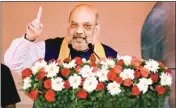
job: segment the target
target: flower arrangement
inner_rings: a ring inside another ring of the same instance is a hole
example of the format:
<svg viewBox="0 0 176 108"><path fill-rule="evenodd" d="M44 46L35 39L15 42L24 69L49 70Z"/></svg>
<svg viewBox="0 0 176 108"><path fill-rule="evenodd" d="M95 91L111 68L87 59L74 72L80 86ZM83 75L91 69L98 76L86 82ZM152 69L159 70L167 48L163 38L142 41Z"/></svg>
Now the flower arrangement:
<svg viewBox="0 0 176 108"><path fill-rule="evenodd" d="M140 59L136 57L126 56L122 56L115 59L109 58L103 58L97 61L94 55L91 55L90 60L81 59L79 56L71 60L68 58L62 61L53 59L48 62L44 61L44 59L40 59L35 62L31 68L27 68L22 71L22 88L29 97L35 101L35 108L157 108L161 107L164 103L166 97L169 96L171 83L172 82L171 71L162 63L151 59L147 60Z"/></svg>

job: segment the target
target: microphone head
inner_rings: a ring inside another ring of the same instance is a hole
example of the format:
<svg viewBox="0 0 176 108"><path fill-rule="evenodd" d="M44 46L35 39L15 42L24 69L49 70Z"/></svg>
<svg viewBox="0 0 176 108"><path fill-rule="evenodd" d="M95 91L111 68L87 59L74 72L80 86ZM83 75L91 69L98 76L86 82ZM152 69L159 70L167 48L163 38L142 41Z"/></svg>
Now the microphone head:
<svg viewBox="0 0 176 108"><path fill-rule="evenodd" d="M88 45L89 49L92 49L93 47L92 43L89 43Z"/></svg>
<svg viewBox="0 0 176 108"><path fill-rule="evenodd" d="M68 44L68 48L71 49L72 49L72 44Z"/></svg>

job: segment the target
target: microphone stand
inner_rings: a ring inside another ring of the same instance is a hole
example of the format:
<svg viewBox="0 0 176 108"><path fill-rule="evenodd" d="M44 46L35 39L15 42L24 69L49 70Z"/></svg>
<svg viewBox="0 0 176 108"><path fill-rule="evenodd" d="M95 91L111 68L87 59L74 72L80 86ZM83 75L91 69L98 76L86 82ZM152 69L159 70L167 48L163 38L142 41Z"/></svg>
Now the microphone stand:
<svg viewBox="0 0 176 108"><path fill-rule="evenodd" d="M92 44L90 42L88 45L89 49L91 49L92 53L95 54L98 59L100 59L100 57L94 52L94 48Z"/></svg>

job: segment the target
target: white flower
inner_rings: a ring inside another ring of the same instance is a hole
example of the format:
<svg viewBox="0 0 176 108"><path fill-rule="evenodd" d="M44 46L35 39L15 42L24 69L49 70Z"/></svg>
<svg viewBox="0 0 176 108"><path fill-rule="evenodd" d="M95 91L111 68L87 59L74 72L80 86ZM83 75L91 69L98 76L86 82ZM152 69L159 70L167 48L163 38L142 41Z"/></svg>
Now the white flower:
<svg viewBox="0 0 176 108"><path fill-rule="evenodd" d="M46 67L47 63L46 61L42 60L43 61L39 61L35 62L31 69L33 74L35 75L35 74L39 72L40 69Z"/></svg>
<svg viewBox="0 0 176 108"><path fill-rule="evenodd" d="M120 74L120 78L121 76L124 81L126 79L129 78L133 80L134 78L134 70L132 69L124 69Z"/></svg>
<svg viewBox="0 0 176 108"><path fill-rule="evenodd" d="M151 71L155 73L156 72L158 72L159 67L159 63L156 61L151 59L148 61L146 61L146 65L144 65L144 67Z"/></svg>
<svg viewBox="0 0 176 108"><path fill-rule="evenodd" d="M102 64L111 68L112 68L116 65L115 64L114 60L109 58L105 58L105 60L101 61L100 64Z"/></svg>
<svg viewBox="0 0 176 108"><path fill-rule="evenodd" d="M50 63L50 64L46 66L45 70L47 73L47 77L51 77L51 78L55 76L56 76L59 71L59 67L58 67L56 62L54 62Z"/></svg>
<svg viewBox="0 0 176 108"><path fill-rule="evenodd" d="M102 66L102 69L97 71L96 74L96 75L99 79L99 81L103 82L108 80L108 77L107 77L109 70L108 71L106 66Z"/></svg>
<svg viewBox="0 0 176 108"><path fill-rule="evenodd" d="M69 64L70 69L71 68L75 68L76 64L75 65L76 60L74 58Z"/></svg>
<svg viewBox="0 0 176 108"><path fill-rule="evenodd" d="M64 83L62 78L58 77L57 78L51 79L52 85L52 89L56 91L61 91L64 87Z"/></svg>
<svg viewBox="0 0 176 108"><path fill-rule="evenodd" d="M85 58L82 58L83 63L90 63L90 60L86 60Z"/></svg>
<svg viewBox="0 0 176 108"><path fill-rule="evenodd" d="M74 74L74 75L69 77L69 82L71 87L73 87L73 89L78 88L78 87L81 83L81 77L76 74Z"/></svg>
<svg viewBox="0 0 176 108"><path fill-rule="evenodd" d="M98 82L96 78L94 77L90 77L86 78L83 84L83 88L88 92L91 92L96 89L96 88L98 84Z"/></svg>
<svg viewBox="0 0 176 108"><path fill-rule="evenodd" d="M29 88L30 86L31 88L31 83L32 79L31 81L30 77L26 77L23 81L23 89L25 90Z"/></svg>
<svg viewBox="0 0 176 108"><path fill-rule="evenodd" d="M93 68L88 65L84 65L80 70L80 75L81 73L82 77L86 78L87 77L95 76L95 73L92 72Z"/></svg>
<svg viewBox="0 0 176 108"><path fill-rule="evenodd" d="M138 82L137 86L141 92L142 90L144 94L146 91L147 93L148 87L148 86L152 84L152 82L151 78L147 79L148 78L142 78L140 79L139 80L139 84Z"/></svg>
<svg viewBox="0 0 176 108"><path fill-rule="evenodd" d="M124 62L124 64L128 66L128 65L132 65L131 64L132 57L127 55L126 56L122 56L118 57L120 61L121 58Z"/></svg>
<svg viewBox="0 0 176 108"><path fill-rule="evenodd" d="M114 81L113 82L108 84L107 86L107 90L108 89L110 94L112 95L116 95L120 93L121 92L120 85L121 84L119 84Z"/></svg>
<svg viewBox="0 0 176 108"><path fill-rule="evenodd" d="M172 79L171 75L163 72L163 74L162 72L160 77L161 79L161 85L163 86L167 85L171 86L172 80Z"/></svg>
<svg viewBox="0 0 176 108"><path fill-rule="evenodd" d="M76 60L74 59L71 61L67 64L68 63L63 63L63 67L66 68L75 68L76 64L75 63Z"/></svg>
<svg viewBox="0 0 176 108"><path fill-rule="evenodd" d="M69 64L65 63L63 63L63 67L65 68L69 68Z"/></svg>

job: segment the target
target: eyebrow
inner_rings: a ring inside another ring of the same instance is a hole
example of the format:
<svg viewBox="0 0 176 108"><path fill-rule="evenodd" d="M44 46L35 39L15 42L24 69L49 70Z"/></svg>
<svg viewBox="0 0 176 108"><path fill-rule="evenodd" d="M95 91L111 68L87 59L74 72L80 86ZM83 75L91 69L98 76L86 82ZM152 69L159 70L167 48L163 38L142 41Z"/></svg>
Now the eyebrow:
<svg viewBox="0 0 176 108"><path fill-rule="evenodd" d="M78 22L72 21L70 22L72 23L76 23Z"/></svg>
<svg viewBox="0 0 176 108"><path fill-rule="evenodd" d="M89 22L83 22L83 24L92 24ZM73 21L70 22L72 23L76 23L79 24L77 22Z"/></svg>

